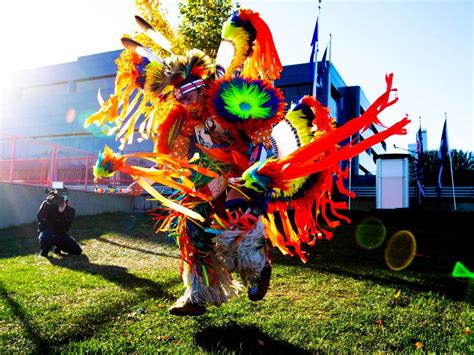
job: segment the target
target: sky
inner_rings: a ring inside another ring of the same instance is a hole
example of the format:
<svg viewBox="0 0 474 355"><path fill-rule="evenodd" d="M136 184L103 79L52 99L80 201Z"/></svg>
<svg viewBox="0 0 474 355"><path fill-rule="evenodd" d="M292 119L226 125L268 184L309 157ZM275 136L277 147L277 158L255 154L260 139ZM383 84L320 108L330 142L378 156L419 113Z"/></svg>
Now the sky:
<svg viewBox="0 0 474 355"><path fill-rule="evenodd" d="M450 148L474 151L474 132L473 35L474 0L322 0L319 23L319 60L332 34L331 60L348 86L360 85L371 103L385 90L385 73L394 72L394 85L398 90L399 102L380 117L385 124L391 124L408 114L412 122L408 127L408 136L391 138L388 142L389 152L403 151L393 149L394 144L403 148L414 141L421 120L421 127L427 130L428 149L438 149L445 115L448 119L448 132ZM0 65L3 70L0 87L8 87L8 72L72 61L81 56L121 49L120 39L125 32L131 34L138 29L132 16L138 13L132 0L28 0L0 2L0 28L3 35ZM318 11L318 0L240 0L241 7L257 10L270 27L283 65L309 62L310 44ZM172 24L177 24L176 1L164 0Z"/></svg>

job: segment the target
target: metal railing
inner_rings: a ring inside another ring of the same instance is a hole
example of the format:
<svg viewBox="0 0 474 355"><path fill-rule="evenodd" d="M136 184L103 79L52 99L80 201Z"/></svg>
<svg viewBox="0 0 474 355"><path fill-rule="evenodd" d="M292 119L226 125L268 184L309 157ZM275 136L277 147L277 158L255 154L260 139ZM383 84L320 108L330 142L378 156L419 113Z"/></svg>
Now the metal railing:
<svg viewBox="0 0 474 355"><path fill-rule="evenodd" d="M62 181L69 188L85 190L93 190L96 186L93 174L93 167L97 159L97 154L78 149L51 143L46 141L23 137L0 135L0 182L4 182L33 185L49 186L52 181ZM99 183L105 186L128 186L133 180L128 176L117 172L113 177L101 179ZM135 161L134 165L146 166L145 161Z"/></svg>
<svg viewBox="0 0 474 355"><path fill-rule="evenodd" d="M34 185L49 186L52 181L63 181L67 187L84 190L93 190L98 185L94 180L92 171L98 154L74 148L58 145L44 140L34 139L30 137L23 137L0 135L0 182L7 182ZM114 187L121 186L127 186L134 181L128 176L117 172L113 177L100 179L99 185ZM376 186L352 186L352 190L360 197L376 197ZM474 198L474 186L461 187L455 187L455 197L461 197ZM428 185L425 189L426 198L437 197L436 188ZM141 166L149 166L150 162L140 159L129 159L129 164ZM452 187L442 187L442 198L453 198ZM410 187L410 197L417 197L417 192L415 187Z"/></svg>
<svg viewBox="0 0 474 355"><path fill-rule="evenodd" d="M352 190L356 193L357 197L376 197L376 186L352 186ZM458 186L460 187L455 187L454 192L456 197L465 198L474 198L474 186ZM436 187L432 186L426 186L425 189L425 198L436 198L437 196ZM451 186L447 186L441 188L441 197L446 198L453 198L453 193ZM409 192L409 197L416 197L418 193L416 187L410 187Z"/></svg>

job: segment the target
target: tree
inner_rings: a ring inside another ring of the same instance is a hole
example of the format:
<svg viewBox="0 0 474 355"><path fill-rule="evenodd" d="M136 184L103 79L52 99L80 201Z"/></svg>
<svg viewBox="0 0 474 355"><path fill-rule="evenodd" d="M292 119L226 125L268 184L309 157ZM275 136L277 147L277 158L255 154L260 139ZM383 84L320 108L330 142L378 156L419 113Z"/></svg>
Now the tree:
<svg viewBox="0 0 474 355"><path fill-rule="evenodd" d="M160 0L135 0L135 5L143 18L171 42L173 51L176 54L181 54L184 50L182 39L178 36L166 17L166 12L162 7ZM154 50L154 52L164 57L168 55L168 53L158 46L145 34L142 33L135 36L135 40Z"/></svg>
<svg viewBox="0 0 474 355"><path fill-rule="evenodd" d="M228 19L232 12L232 5L230 0L188 0L179 3L178 5L181 16L179 29L188 48L195 48L200 49L210 56L211 58L215 58L221 39L221 32L223 23Z"/></svg>
<svg viewBox="0 0 474 355"><path fill-rule="evenodd" d="M454 149L450 151L453 171L454 181L455 186L472 186L474 182L474 158L472 152L464 152L461 150ZM436 164L438 157L438 150L424 151L424 180L425 186L435 186L437 182L438 176L437 166ZM444 167L442 175L442 186L451 186L451 174L449 166L449 160L444 162ZM410 164L410 180L412 184L416 184L416 179L412 162Z"/></svg>
<svg viewBox="0 0 474 355"><path fill-rule="evenodd" d="M172 45L173 54L184 54L187 49L196 48L202 50L212 58L215 58L221 39L221 32L223 23L229 18L232 12L232 4L231 0L187 0L178 2L178 6L180 14L180 22L178 26L178 31L172 28L166 16L166 11L162 6L160 0L135 0L135 4L139 11L141 16L170 41ZM144 33L133 37L147 47L151 48L159 55L165 57L170 54L165 52L157 46Z"/></svg>

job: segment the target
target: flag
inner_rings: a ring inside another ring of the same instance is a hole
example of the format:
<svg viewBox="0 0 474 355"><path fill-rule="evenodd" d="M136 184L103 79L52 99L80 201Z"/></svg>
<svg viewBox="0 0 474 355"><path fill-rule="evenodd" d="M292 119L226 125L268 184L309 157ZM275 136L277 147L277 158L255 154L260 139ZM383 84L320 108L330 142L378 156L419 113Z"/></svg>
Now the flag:
<svg viewBox="0 0 474 355"><path fill-rule="evenodd" d="M319 100L323 99L323 89L324 79L328 70L328 67L326 59L327 51L328 47L326 47L321 60L318 66L317 79L317 83L316 96Z"/></svg>
<svg viewBox="0 0 474 355"><path fill-rule="evenodd" d="M447 120L445 120L442 134L437 159L437 165L438 177L436 189L438 197L441 197L442 180L442 173L445 162L449 156L449 148L447 130Z"/></svg>
<svg viewBox="0 0 474 355"><path fill-rule="evenodd" d="M415 162L415 169L416 179L418 194L418 202L421 206L422 200L425 196L424 183L424 161L423 142L423 138L422 134L421 125L420 126L416 138L416 148L417 156Z"/></svg>
<svg viewBox="0 0 474 355"><path fill-rule="evenodd" d="M318 41L318 23L319 17L317 17L316 24L314 30L312 39L311 43L311 47L312 47L310 60L309 65L309 80L311 81L313 80L314 72L315 61L314 60L317 45Z"/></svg>

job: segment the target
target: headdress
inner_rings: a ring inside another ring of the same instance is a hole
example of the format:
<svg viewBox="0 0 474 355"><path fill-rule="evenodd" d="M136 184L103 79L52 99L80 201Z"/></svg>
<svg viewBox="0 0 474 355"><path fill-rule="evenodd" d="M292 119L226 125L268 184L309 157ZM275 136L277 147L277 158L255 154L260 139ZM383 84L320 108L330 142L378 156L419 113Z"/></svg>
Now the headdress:
<svg viewBox="0 0 474 355"><path fill-rule="evenodd" d="M165 97L174 92L177 98L201 87L205 86L205 81L213 75L214 67L209 57L203 52L197 49L192 49L183 56L172 56L165 59L163 64L156 62L151 62L146 68L146 74L145 89L161 96Z"/></svg>
<svg viewBox="0 0 474 355"><path fill-rule="evenodd" d="M236 77L231 79L222 79L216 82L209 94L210 101L210 108L215 115L229 122L238 122L248 120L260 120L281 119L283 115L283 110L285 106L284 98L282 93L279 89L272 86L271 82L257 79L251 79L240 77Z"/></svg>
<svg viewBox="0 0 474 355"><path fill-rule="evenodd" d="M222 32L222 41L218 51L216 60L217 70L225 72L225 76L232 76L235 71L242 71L242 75L246 77L273 80L278 79L283 68L282 67L273 39L271 32L266 23L260 18L259 14L247 9L242 9L235 12L231 18L224 24ZM219 73L221 77L224 73Z"/></svg>

